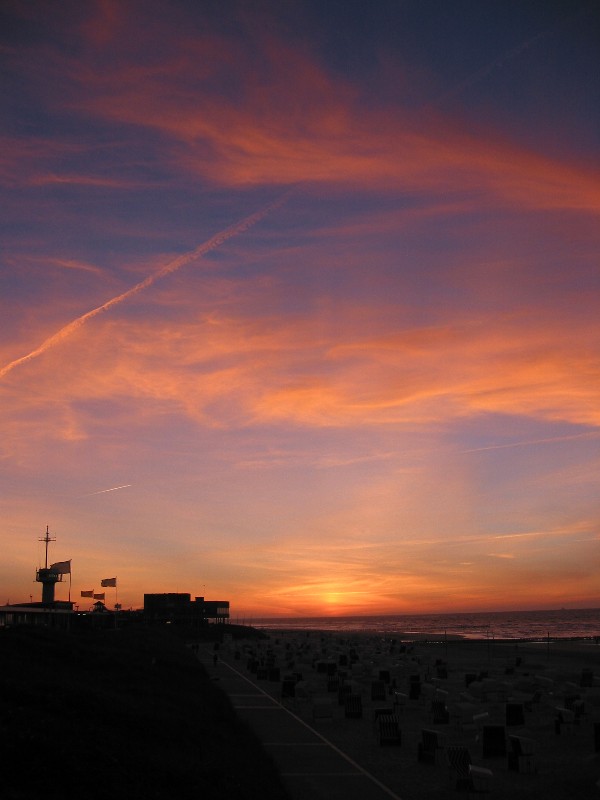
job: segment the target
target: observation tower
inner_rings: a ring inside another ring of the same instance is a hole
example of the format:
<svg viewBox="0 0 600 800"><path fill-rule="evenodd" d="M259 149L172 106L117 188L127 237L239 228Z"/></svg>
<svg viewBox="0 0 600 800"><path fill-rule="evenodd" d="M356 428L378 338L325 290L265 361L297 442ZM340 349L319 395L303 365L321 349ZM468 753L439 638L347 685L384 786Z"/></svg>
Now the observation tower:
<svg viewBox="0 0 600 800"><path fill-rule="evenodd" d="M38 540L45 543L45 567L36 569L36 582L42 583L42 603L45 605L54 605L55 601L55 586L57 582L62 582L63 576L63 572L60 570L61 564L54 564L48 567L48 544L52 541L56 541L56 539L50 537L49 531L47 526L45 536Z"/></svg>

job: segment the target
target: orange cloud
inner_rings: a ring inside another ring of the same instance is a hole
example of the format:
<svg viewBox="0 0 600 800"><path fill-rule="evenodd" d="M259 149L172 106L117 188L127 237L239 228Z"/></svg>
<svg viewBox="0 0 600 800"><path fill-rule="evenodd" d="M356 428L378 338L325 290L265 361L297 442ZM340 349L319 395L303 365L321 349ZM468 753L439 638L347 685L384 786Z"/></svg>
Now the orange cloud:
<svg viewBox="0 0 600 800"><path fill-rule="evenodd" d="M429 111L423 115L400 108L377 108L368 98L368 89L328 73L307 44L287 41L275 27L239 17L240 33L205 28L188 32L174 8L167 14L156 8L149 14L135 4L124 8L110 1L94 4L74 20L69 34L81 43L76 59L59 47L44 52L48 73L41 85L58 107L112 122L123 137L132 125L153 135L136 137L136 146L160 153L161 162L227 187L240 187L305 183L359 189L473 198L479 203L488 199L508 208L577 210L597 215L600 209L600 173L544 157L479 130L476 137L458 120ZM21 156L17 161L33 183L60 182L113 187L139 185L112 170L111 174L81 172L48 159L57 149L78 147L72 135L71 142L45 141L25 145L40 169L32 169ZM27 50L12 54L25 72L30 69ZM23 179L23 173L8 167L12 180ZM55 83L62 86L61 96L56 96Z"/></svg>
<svg viewBox="0 0 600 800"><path fill-rule="evenodd" d="M335 330L322 329L310 316L281 318L229 314L209 313L194 321L183 319L163 325L105 318L94 321L94 331L63 342L54 358L44 351L44 364L33 375L45 398L70 403L75 397L154 401L159 409L168 402L202 425L232 426L281 422L320 428L360 425L410 427L486 413L512 414L598 427L600 421L597 405L598 366L590 328L567 319L560 326L556 320L511 319L508 329L503 318L480 323L455 323L371 336L357 334L369 316L365 310L347 306L338 311ZM378 327L378 312L374 311L367 326L372 332ZM58 385L52 376L55 363L62 374ZM249 305L241 292L239 302Z"/></svg>
<svg viewBox="0 0 600 800"><path fill-rule="evenodd" d="M169 39L169 26L154 18L140 30L136 15L122 13L116 25L114 7L99 25L82 29L92 45L87 61L69 67L80 87L70 102L79 109L118 123L133 124L165 135L173 163L224 186L239 186L306 182L361 186L367 189L392 189L404 192L433 192L494 197L502 203L529 209L578 209L597 214L600 209L600 175L559 163L504 142L465 133L456 120L430 113L423 117L407 112L375 108L366 101L364 90L327 73L308 48L286 42L264 26L252 25L243 38L212 32L177 36L176 46ZM98 70L94 46L99 36L105 46L111 25L113 30L114 66ZM130 53L132 38L137 44Z"/></svg>
<svg viewBox="0 0 600 800"><path fill-rule="evenodd" d="M264 109L258 111L252 91L242 107L225 103L221 97L173 94L167 80L163 95L157 103L155 82L140 91L137 83L130 93L116 86L104 98L91 100L90 110L118 121L130 122L167 133L174 145L172 152L182 167L224 185L319 183L343 184L408 192L456 192L497 197L502 202L533 209L578 209L597 214L600 210L600 177L492 141L484 142L448 130L443 120L426 134L413 132L411 122L373 111L366 115L342 87L321 81L314 95L297 85L306 71L290 67L296 89L291 92L283 76L281 85L272 88ZM302 109L302 124L288 114L289 95L301 103L303 96L311 98Z"/></svg>

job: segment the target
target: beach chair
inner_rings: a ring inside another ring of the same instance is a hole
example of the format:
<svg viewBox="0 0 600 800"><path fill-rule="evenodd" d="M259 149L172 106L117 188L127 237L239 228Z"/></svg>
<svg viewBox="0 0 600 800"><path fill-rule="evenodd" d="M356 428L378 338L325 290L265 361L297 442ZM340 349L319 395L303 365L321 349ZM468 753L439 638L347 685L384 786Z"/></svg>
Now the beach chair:
<svg viewBox="0 0 600 800"><path fill-rule="evenodd" d="M405 693L394 691L393 697L394 713L398 714L402 714L406 707L408 701L408 697Z"/></svg>
<svg viewBox="0 0 600 800"><path fill-rule="evenodd" d="M394 710L393 705L389 707L377 707L373 709L373 727L376 734L378 729L379 719L383 716L394 716Z"/></svg>
<svg viewBox="0 0 600 800"><path fill-rule="evenodd" d="M497 725L489 724L482 727L482 738L483 758L498 757L506 757L506 734L504 725Z"/></svg>
<svg viewBox="0 0 600 800"><path fill-rule="evenodd" d="M522 773L531 774L537 771L535 760L535 750L536 744L534 740L528 738L515 735L509 735L508 769Z"/></svg>
<svg viewBox="0 0 600 800"><path fill-rule="evenodd" d="M481 702L483 699L483 685L482 681L478 680L474 680L468 685L468 689L469 693L477 702Z"/></svg>
<svg viewBox="0 0 600 800"><path fill-rule="evenodd" d="M377 718L378 734L378 738L380 746L401 746L401 733L398 718L392 714L382 714Z"/></svg>
<svg viewBox="0 0 600 800"><path fill-rule="evenodd" d="M493 775L492 771L486 768L472 765L469 766L469 773L470 785L467 789L467 797L469 797L491 793Z"/></svg>
<svg viewBox="0 0 600 800"><path fill-rule="evenodd" d="M564 707L574 712L574 723L578 725L585 714L585 705L584 701L578 693L573 695L565 696Z"/></svg>
<svg viewBox="0 0 600 800"><path fill-rule="evenodd" d="M484 725L489 723L490 718L490 714L486 711L473 715L472 722L472 727L476 730L480 732L482 731Z"/></svg>
<svg viewBox="0 0 600 800"><path fill-rule="evenodd" d="M443 700L432 700L431 707L433 720L433 724L448 724L450 719L450 715L445 703Z"/></svg>
<svg viewBox="0 0 600 800"><path fill-rule="evenodd" d="M361 678L365 677L366 673L366 666L363 662L357 661L353 661L350 666L350 673L353 678Z"/></svg>
<svg viewBox="0 0 600 800"><path fill-rule="evenodd" d="M418 748L417 755L418 761L422 763L437 764L441 763L444 751L444 738L441 733L435 730L427 729L421 729L421 740L418 744Z"/></svg>
<svg viewBox="0 0 600 800"><path fill-rule="evenodd" d="M345 682L340 684L338 691L338 705L343 706L345 703L346 697L352 693L352 687L349 683L345 683Z"/></svg>
<svg viewBox="0 0 600 800"><path fill-rule="evenodd" d="M412 700L418 700L421 695L421 681L419 675L411 675L409 679L409 698Z"/></svg>
<svg viewBox="0 0 600 800"><path fill-rule="evenodd" d="M467 790L469 782L469 768L471 764L471 757L468 748L464 746L454 745L449 745L446 749L446 759L451 779L457 790Z"/></svg>
<svg viewBox="0 0 600 800"><path fill-rule="evenodd" d="M454 745L446 747L446 755L451 777L457 791L466 792L467 798L490 793L493 774L491 770L473 765L468 748Z"/></svg>
<svg viewBox="0 0 600 800"><path fill-rule="evenodd" d="M464 731L474 729L474 717L480 709L480 706L467 702L459 702L451 705L450 710L450 717L459 729Z"/></svg>
<svg viewBox="0 0 600 800"><path fill-rule="evenodd" d="M542 691L538 689L526 698L523 701L523 705L526 711L532 712L535 705L539 705L541 701L542 697Z"/></svg>
<svg viewBox="0 0 600 800"><path fill-rule="evenodd" d="M505 712L506 726L522 726L525 724L524 715L524 705L521 703L506 703Z"/></svg>
<svg viewBox="0 0 600 800"><path fill-rule="evenodd" d="M575 719L575 713L569 709L558 707L555 710L555 733L559 735L565 733L569 734L573 732L573 726Z"/></svg>
<svg viewBox="0 0 600 800"><path fill-rule="evenodd" d="M362 718L363 713L362 704L362 699L361 695L355 694L348 694L345 699L345 718L359 719Z"/></svg>
<svg viewBox="0 0 600 800"><path fill-rule="evenodd" d="M375 680L371 682L371 701L380 701L386 699L386 688L385 683L381 680Z"/></svg>

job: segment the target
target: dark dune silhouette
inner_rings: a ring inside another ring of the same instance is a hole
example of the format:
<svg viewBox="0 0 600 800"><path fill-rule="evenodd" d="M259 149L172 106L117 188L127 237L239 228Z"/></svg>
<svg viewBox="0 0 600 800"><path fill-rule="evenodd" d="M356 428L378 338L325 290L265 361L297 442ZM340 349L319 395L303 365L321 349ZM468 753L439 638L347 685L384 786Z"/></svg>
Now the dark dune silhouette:
<svg viewBox="0 0 600 800"><path fill-rule="evenodd" d="M94 630L68 634L36 626L0 630L1 729L3 799L18 800L59 797L168 799L243 800L260 797L264 800L285 800L286 795L275 768L252 733L237 718L227 698L211 680L188 648L179 632L157 629Z"/></svg>

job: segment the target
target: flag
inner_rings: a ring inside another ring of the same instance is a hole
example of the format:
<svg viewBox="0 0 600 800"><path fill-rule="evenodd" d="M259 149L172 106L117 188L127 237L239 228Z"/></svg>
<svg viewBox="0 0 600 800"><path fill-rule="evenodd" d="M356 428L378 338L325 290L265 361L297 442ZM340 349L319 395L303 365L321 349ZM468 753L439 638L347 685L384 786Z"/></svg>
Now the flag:
<svg viewBox="0 0 600 800"><path fill-rule="evenodd" d="M117 579L115 576L114 578L102 579L101 582L101 586L104 587L116 587L117 585Z"/></svg>
<svg viewBox="0 0 600 800"><path fill-rule="evenodd" d="M81 597L86 597L93 598L94 596L94 590L82 590L81 593Z"/></svg>
<svg viewBox="0 0 600 800"><path fill-rule="evenodd" d="M57 562L50 565L50 570L51 570L59 574L71 574L71 560L67 561Z"/></svg>
<svg viewBox="0 0 600 800"><path fill-rule="evenodd" d="M94 599L104 601L105 599L105 593L94 593L93 596Z"/></svg>

